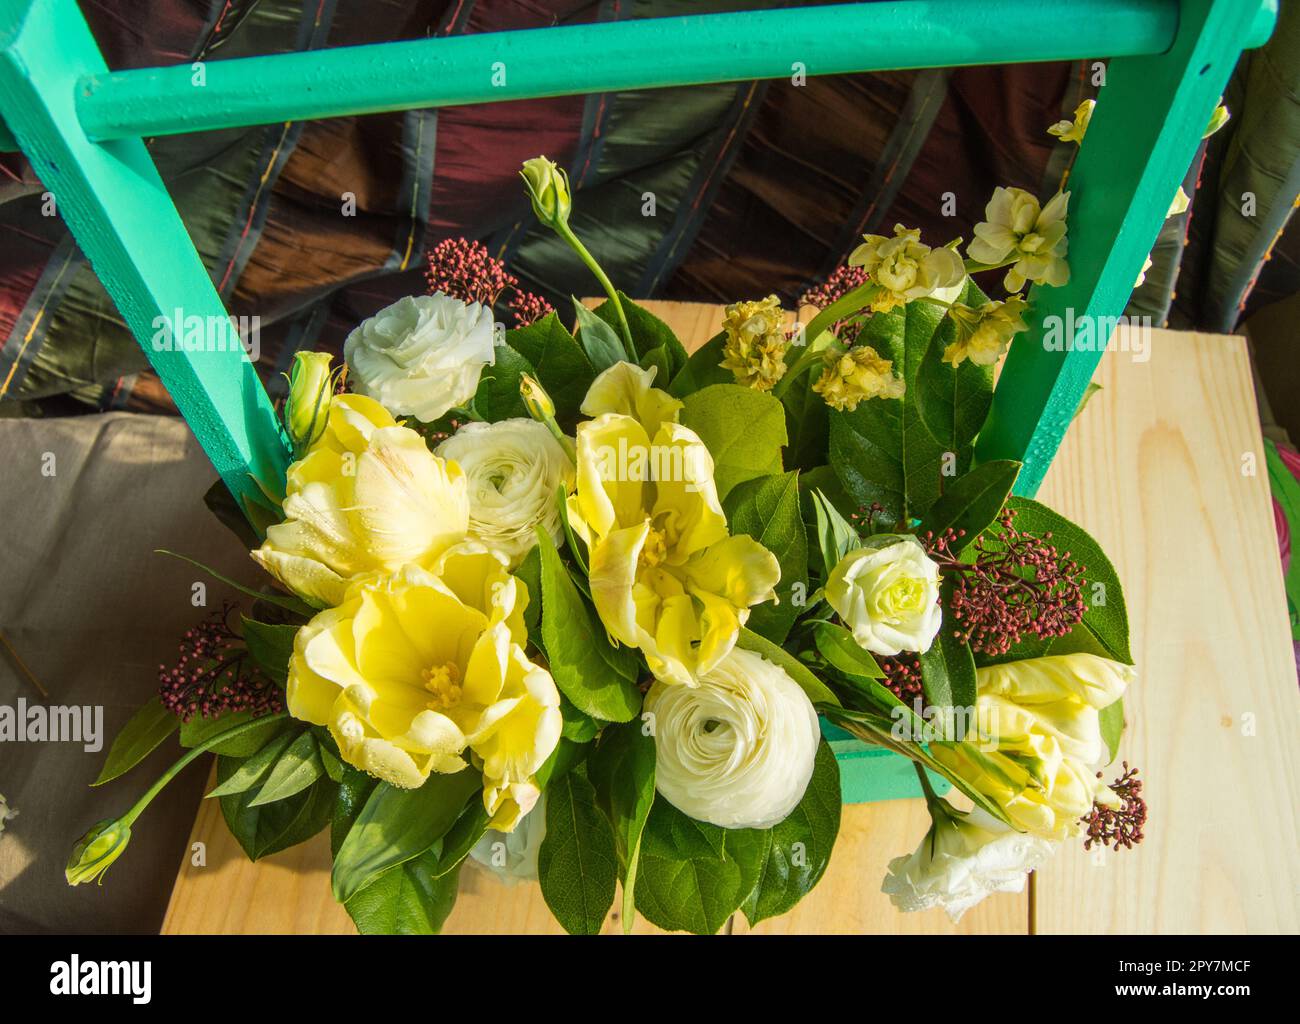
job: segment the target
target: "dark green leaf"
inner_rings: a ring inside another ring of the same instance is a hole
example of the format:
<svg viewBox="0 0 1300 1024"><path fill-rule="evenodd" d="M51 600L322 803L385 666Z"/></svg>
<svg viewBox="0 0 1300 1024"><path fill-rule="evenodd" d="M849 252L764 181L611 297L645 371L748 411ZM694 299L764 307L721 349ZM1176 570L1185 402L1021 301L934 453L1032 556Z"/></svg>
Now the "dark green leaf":
<svg viewBox="0 0 1300 1024"><path fill-rule="evenodd" d="M242 593L299 615L311 618L318 611L297 597L283 594L265 592L245 586L190 557L165 549L155 549L155 553L167 555L184 561L198 568L210 576Z"/></svg>
<svg viewBox="0 0 1300 1024"><path fill-rule="evenodd" d="M190 748L197 746L220 734L252 721L255 716L246 711L225 713L215 718L196 717L181 725L180 741L183 746ZM291 726L282 717L268 721L262 726L241 734L228 741L220 742L210 748L213 753L239 758L249 757L261 749L270 739Z"/></svg>
<svg viewBox="0 0 1300 1024"><path fill-rule="evenodd" d="M816 527L823 570L823 580L827 580L844 555L861 546L861 538L854 528L819 490L811 494L816 520Z"/></svg>
<svg viewBox="0 0 1300 1024"><path fill-rule="evenodd" d="M884 677L884 672L871 654L859 645L849 630L830 622L818 622L814 629L816 645L823 658L833 667L846 674L876 679Z"/></svg>
<svg viewBox="0 0 1300 1024"><path fill-rule="evenodd" d="M915 393L917 409L927 429L946 450L953 452L962 451L970 446L986 421L993 396L993 366L980 366L967 359L955 368L943 362L944 351L956 338L956 324L946 316L934 332L917 370ZM968 278L968 286L959 300L976 307L987 299Z"/></svg>
<svg viewBox="0 0 1300 1024"><path fill-rule="evenodd" d="M630 721L641 708L641 695L636 685L638 661L632 649L611 647L603 626L570 578L546 531L538 530L541 564L542 634L551 672L558 687L579 710L592 717L607 721Z"/></svg>
<svg viewBox="0 0 1300 1024"><path fill-rule="evenodd" d="M686 396L680 418L682 424L694 431L707 447L715 463L714 478L720 500L725 498L732 488L746 480L782 472L781 453L787 441L784 410L779 401L771 395L733 384L716 384Z"/></svg>
<svg viewBox="0 0 1300 1024"><path fill-rule="evenodd" d="M241 617L243 638L252 658L267 675L283 687L287 681L288 665L293 652L293 643L299 628L295 625L265 623L246 617Z"/></svg>
<svg viewBox="0 0 1300 1024"><path fill-rule="evenodd" d="M543 897L559 923L571 934L599 934L613 902L617 880L617 859L614 836L609 821L596 804L595 791L581 771L570 771L547 787L546 833L539 850L538 871Z"/></svg>
<svg viewBox="0 0 1300 1024"><path fill-rule="evenodd" d="M785 670L813 702L840 703L834 693L801 662L782 647L747 629L742 627L736 643L739 648L756 653Z"/></svg>
<svg viewBox="0 0 1300 1024"><path fill-rule="evenodd" d="M572 422L578 415L579 407L595 375L589 359L555 313L550 314L528 326L506 331L506 342L533 366L537 379L547 391L555 405L557 419L564 423Z"/></svg>
<svg viewBox="0 0 1300 1024"><path fill-rule="evenodd" d="M269 740L260 750L243 760L227 779L207 793L207 798L220 797L245 792L257 785L277 761L281 754L296 738L293 730L287 729ZM305 732L298 735L310 735Z"/></svg>
<svg viewBox="0 0 1300 1024"><path fill-rule="evenodd" d="M562 736L558 745L536 774L536 784L541 790L546 790L550 784L584 762L592 746L592 742L577 742L567 739Z"/></svg>
<svg viewBox="0 0 1300 1024"><path fill-rule="evenodd" d="M438 934L453 909L458 894L459 870L452 870L439 876L434 875L435 857L426 853L382 873L369 884L354 894L344 905L362 935L425 935Z"/></svg>
<svg viewBox="0 0 1300 1024"><path fill-rule="evenodd" d="M486 421L494 422L508 418L529 416L520 392L521 379L524 374L535 375L535 369L527 359L511 347L498 345L494 349L495 361L492 366L484 366L472 404L475 414Z"/></svg>
<svg viewBox="0 0 1300 1024"><path fill-rule="evenodd" d="M482 799L470 801L460 816L435 847L436 856L432 869L433 877L440 877L458 867L488 829L490 819Z"/></svg>
<svg viewBox="0 0 1300 1024"><path fill-rule="evenodd" d="M716 335L692 353L684 366L676 375L667 389L674 397L681 398L714 384L734 383L734 374L720 366L727 335L723 332Z"/></svg>
<svg viewBox="0 0 1300 1024"><path fill-rule="evenodd" d="M254 807L250 805L256 790L220 797L220 803L227 825L249 858L254 861L309 840L327 826L337 795L338 786L324 777L314 785L285 800L263 806ZM226 782L239 766L239 760L223 756L218 758L218 785Z"/></svg>
<svg viewBox="0 0 1300 1024"><path fill-rule="evenodd" d="M576 708L568 698L561 694L560 701L560 708L563 720L562 736L576 743L585 743L595 739L601 728L601 723Z"/></svg>
<svg viewBox="0 0 1300 1024"><path fill-rule="evenodd" d="M99 786L119 777L143 760L180 726L180 720L163 706L159 697L155 696L140 708L124 725L111 745L101 772L92 785Z"/></svg>
<svg viewBox="0 0 1300 1024"><path fill-rule="evenodd" d="M460 815L470 797L479 790L482 781L476 772L466 769L453 774L432 774L421 788L408 790L382 783L372 792L335 856L332 875L332 886L337 901L345 902L386 870L421 855L446 833Z"/></svg>
<svg viewBox="0 0 1300 1024"><path fill-rule="evenodd" d="M311 785L325 773L320 757L317 742L310 730L302 732L278 758L270 773L250 802L250 806L256 807L275 802L291 796Z"/></svg>
<svg viewBox="0 0 1300 1024"><path fill-rule="evenodd" d="M662 369L656 377L657 386L666 389L670 381L687 363L687 354L676 335L665 322L622 293L618 292L621 304L630 329L636 358L644 366L648 365L645 358L656 349L662 349L666 363L666 372ZM594 314L603 319L614 331L618 330L617 314L611 302L607 300L593 310Z"/></svg>
<svg viewBox="0 0 1300 1024"><path fill-rule="evenodd" d="M788 912L815 886L822 876L829 861L839 828L842 802L838 764L829 745L824 741L819 745L809 786L800 802L789 816L770 830L772 838L757 884L746 899L742 908L750 924Z"/></svg>
<svg viewBox="0 0 1300 1024"><path fill-rule="evenodd" d="M951 629L941 628L928 651L919 656L922 678L922 683L927 705L940 709L964 710L974 708L977 695L975 665L968 643L956 639ZM958 714L953 717L953 725L960 731L966 720L966 715ZM961 739L961 735L955 735L953 739Z"/></svg>
<svg viewBox="0 0 1300 1024"><path fill-rule="evenodd" d="M344 767L343 777L338 787L337 798L332 812L331 831L331 855L335 856L370 796L378 784L378 780L366 773L349 765Z"/></svg>
<svg viewBox="0 0 1300 1024"><path fill-rule="evenodd" d="M980 465L954 480L931 508L923 525L937 537L950 528L957 532L964 531L964 537L956 546L955 554L960 552L991 524L995 521L1007 499L1022 464L1011 460L995 460Z"/></svg>
<svg viewBox="0 0 1300 1024"><path fill-rule="evenodd" d="M777 604L766 603L753 607L747 624L750 629L778 643L782 642L805 604L807 593L807 538L800 511L798 471L758 478L739 484L728 496L724 506L732 535L747 534L776 555L781 571Z"/></svg>
<svg viewBox="0 0 1300 1024"><path fill-rule="evenodd" d="M612 824L622 879L622 920L625 933L630 931L634 918L634 896L642 833L655 797L655 745L640 721L606 727L588 761L588 772L599 803Z"/></svg>
<svg viewBox="0 0 1300 1024"><path fill-rule="evenodd" d="M540 626L542 602L540 553L535 545L527 554L519 566L512 571L513 575L526 586L528 597L528 602L524 609L523 616L529 639L540 648Z"/></svg>
<svg viewBox="0 0 1300 1024"><path fill-rule="evenodd" d="M647 920L661 928L703 934L715 934L754 889L762 875L772 837L770 829L725 829L689 818L663 798L655 800L643 833L635 899L636 907Z"/></svg>
<svg viewBox="0 0 1300 1024"><path fill-rule="evenodd" d="M826 463L829 441L829 409L821 395L813 391L811 385L816 377L802 374L780 398L786 412L788 442L784 462L789 468L810 469Z"/></svg>
<svg viewBox="0 0 1300 1024"><path fill-rule="evenodd" d="M607 323L584 306L575 297L574 304L578 339L596 374L627 358L623 345L616 331Z"/></svg>

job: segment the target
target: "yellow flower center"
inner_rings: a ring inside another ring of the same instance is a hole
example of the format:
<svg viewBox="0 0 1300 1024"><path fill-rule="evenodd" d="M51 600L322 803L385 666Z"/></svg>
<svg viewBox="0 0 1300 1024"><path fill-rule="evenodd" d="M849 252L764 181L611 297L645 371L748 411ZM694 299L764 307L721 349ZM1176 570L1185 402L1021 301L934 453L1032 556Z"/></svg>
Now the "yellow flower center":
<svg viewBox="0 0 1300 1024"><path fill-rule="evenodd" d="M882 607L890 614L897 616L911 614L923 610L925 603L925 592L921 580L909 577L902 577L893 582L882 596Z"/></svg>
<svg viewBox="0 0 1300 1024"><path fill-rule="evenodd" d="M639 569L653 569L660 565L667 556L667 544L663 532L651 526L648 529L646 538L640 553L639 564Z"/></svg>
<svg viewBox="0 0 1300 1024"><path fill-rule="evenodd" d="M452 707L459 703L462 697L461 679L459 667L453 661L445 664L424 669L421 674L424 689L432 695L432 699L426 702L426 707L431 710L442 711Z"/></svg>

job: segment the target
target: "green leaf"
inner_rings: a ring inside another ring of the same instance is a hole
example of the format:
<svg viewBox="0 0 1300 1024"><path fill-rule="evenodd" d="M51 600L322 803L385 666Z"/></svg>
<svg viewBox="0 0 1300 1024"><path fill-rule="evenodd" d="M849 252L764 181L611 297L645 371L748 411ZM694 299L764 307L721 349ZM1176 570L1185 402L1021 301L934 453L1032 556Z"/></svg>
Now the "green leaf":
<svg viewBox="0 0 1300 1024"><path fill-rule="evenodd" d="M992 366L980 366L967 359L955 368L943 362L944 351L956 338L956 324L946 316L934 332L917 369L915 392L917 409L926 428L947 451L958 452L969 447L985 424L992 401L994 375ZM969 305L980 305L987 299L968 277L968 286L959 300Z"/></svg>
<svg viewBox="0 0 1300 1024"><path fill-rule="evenodd" d="M190 557L165 549L155 549L155 553L167 555L189 563L212 577L242 593L299 615L309 618L315 615L317 610L299 598L288 595L265 592L245 586Z"/></svg>
<svg viewBox="0 0 1300 1024"><path fill-rule="evenodd" d="M720 366L727 335L722 331L692 353L682 369L676 374L667 390L674 397L681 398L715 384L734 383L734 374Z"/></svg>
<svg viewBox="0 0 1300 1024"><path fill-rule="evenodd" d="M479 799L470 801L460 816L449 830L435 846L436 858L432 868L434 877L440 877L458 867L488 829L490 818L483 801Z"/></svg>
<svg viewBox="0 0 1300 1024"><path fill-rule="evenodd" d="M1018 530L1040 536L1051 532L1051 543L1063 554L1067 553L1084 568L1086 583L1084 590L1085 609L1082 624L1106 651L1109 657L1127 664L1133 664L1129 643L1129 627L1122 586L1113 566L1098 544L1086 531L1046 506L1031 499L1012 496L1006 504L1016 510L1015 525Z"/></svg>
<svg viewBox="0 0 1300 1024"><path fill-rule="evenodd" d="M179 741L186 748L197 746L220 734L251 721L256 717L249 711L226 712L215 718L196 717L181 725ZM275 718L266 722L262 727L252 729L228 741L219 742L210 749L213 753L239 758L250 757L258 751L272 738L289 726L284 718Z"/></svg>
<svg viewBox="0 0 1300 1024"><path fill-rule="evenodd" d="M592 717L607 721L630 721L641 708L641 694L637 687L638 661L632 649L611 647L603 626L570 578L549 536L539 528L538 533L541 563L542 617L541 630L551 672L559 689L579 710Z"/></svg>
<svg viewBox="0 0 1300 1024"><path fill-rule="evenodd" d="M839 700L830 689L809 670L805 665L783 648L746 628L742 627L737 640L738 647L758 654L784 669L814 703L821 702L838 704Z"/></svg>
<svg viewBox="0 0 1300 1024"><path fill-rule="evenodd" d="M325 773L315 736L307 729L301 733L279 757L266 780L250 802L250 806L256 807L286 799L311 785Z"/></svg>
<svg viewBox="0 0 1300 1024"><path fill-rule="evenodd" d="M560 699L560 708L563 720L562 731L562 736L576 743L585 743L595 739L601 728L601 722L588 716L578 709L561 692Z"/></svg>
<svg viewBox="0 0 1300 1024"><path fill-rule="evenodd" d="M296 739L293 730L286 730L272 738L258 751L242 761L229 777L206 794L206 798L220 797L246 792L258 784L276 762L281 754ZM309 735L305 732L298 735Z"/></svg>
<svg viewBox="0 0 1300 1024"><path fill-rule="evenodd" d="M642 835L640 866L635 893L636 907L647 920L663 929L714 935L760 882L772 838L771 830L725 829L689 818L665 799L655 800Z"/></svg>
<svg viewBox="0 0 1300 1024"><path fill-rule="evenodd" d="M476 772L466 769L452 774L434 774L418 789L400 789L384 783L374 789L335 855L332 876L332 887L337 900L344 903L386 870L421 855L449 830L464 808L468 799L480 788L481 780Z"/></svg>
<svg viewBox="0 0 1300 1024"><path fill-rule="evenodd" d="M576 419L582 401L595 375L591 362L556 314L552 313L532 324L506 332L506 342L534 367L536 378L547 391L555 405L557 420L566 423Z"/></svg>
<svg viewBox="0 0 1300 1024"><path fill-rule="evenodd" d="M807 593L808 544L800 510L798 471L756 478L738 485L727 497L724 507L731 533L748 535L772 552L780 564L781 576L778 590L779 604L764 603L753 608L747 624L751 630L779 643L783 642L804 604Z"/></svg>
<svg viewBox="0 0 1300 1024"><path fill-rule="evenodd" d="M977 691L974 659L967 643L956 639L952 630L941 628L928 651L919 656L923 688L927 705L940 709L967 709L975 707ZM959 730L967 719L964 715L956 715L953 719L954 726ZM954 739L962 739L957 734Z"/></svg>
<svg viewBox="0 0 1300 1024"><path fill-rule="evenodd" d="M538 871L543 897L559 923L571 934L599 934L613 902L617 880L617 857L614 837L609 821L596 804L595 790L580 771L569 772L549 786L545 808L546 832L539 850Z"/></svg>
<svg viewBox="0 0 1300 1024"><path fill-rule="evenodd" d="M141 762L169 736L180 727L180 720L163 706L159 697L155 696L137 710L122 728L110 747L102 769L92 786L100 786L119 777Z"/></svg>
<svg viewBox="0 0 1300 1024"><path fill-rule="evenodd" d="M829 409L821 395L813 391L811 386L816 376L801 375L780 398L785 409L789 441L785 454L784 464L792 468L809 469L826 463L829 438Z"/></svg>
<svg viewBox="0 0 1300 1024"><path fill-rule="evenodd" d="M1011 460L995 460L980 465L954 480L931 508L923 525L937 537L950 528L957 532L964 531L964 539L958 543L956 555L997 519L1010 493L1022 464Z"/></svg>
<svg viewBox="0 0 1300 1024"><path fill-rule="evenodd" d="M720 501L724 499L733 488L746 480L782 472L781 453L787 441L784 410L779 401L771 395L733 384L715 384L685 397L680 422L698 434L712 456L715 466L714 477Z"/></svg>
<svg viewBox="0 0 1300 1024"><path fill-rule="evenodd" d="M872 655L858 644L851 633L843 627L830 622L818 622L814 629L815 641L819 652L831 666L848 675L878 679L884 677L884 673Z"/></svg>
<svg viewBox="0 0 1300 1024"><path fill-rule="evenodd" d="M379 784L377 779L362 771L347 764L344 768L331 818L331 855L337 856L339 849L373 791Z"/></svg>
<svg viewBox="0 0 1300 1024"><path fill-rule="evenodd" d="M771 829L771 842L757 883L741 907L750 924L788 912L814 887L821 878L829 862L840 824L842 800L838 765L829 744L822 740L817 750L812 777L803 798L787 818Z"/></svg>
<svg viewBox="0 0 1300 1024"><path fill-rule="evenodd" d="M528 417L528 411L520 393L521 378L524 374L535 375L535 369L529 360L509 346L498 345L494 349L495 364L483 368L472 404L475 414L485 420L492 422L514 417Z"/></svg>
<svg viewBox="0 0 1300 1024"><path fill-rule="evenodd" d="M1121 698L1099 711L1099 723L1101 735L1107 746L1109 758L1107 764L1115 761L1125 727L1123 699Z"/></svg>
<svg viewBox="0 0 1300 1024"><path fill-rule="evenodd" d="M850 496L859 505L881 504L885 514L877 520L883 526L895 526L924 515L939 496L944 470L951 467L962 473L971 460L970 447L946 448L930 433L919 413L916 400L918 366L945 312L929 303L914 302L888 313L877 313L868 320L857 343L870 345L881 355L894 361L894 374L902 374L906 387L903 399L870 399L860 402L854 411L831 410L829 438L830 462Z"/></svg>
<svg viewBox="0 0 1300 1024"><path fill-rule="evenodd" d="M231 831L249 858L254 861L292 847L313 837L328 825L337 795L338 786L323 777L314 785L284 800L264 806L250 806L256 791L232 794L219 798L223 815ZM218 758L217 784L224 784L239 767L238 759L222 756Z"/></svg>
<svg viewBox="0 0 1300 1024"><path fill-rule="evenodd" d="M563 737L562 735L558 745L536 774L536 783L539 789L546 790L552 782L559 779L585 761L592 746L592 742L576 742Z"/></svg>
<svg viewBox="0 0 1300 1024"><path fill-rule="evenodd" d="M588 773L595 790L598 803L612 823L616 849L622 870L622 917L624 933L630 932L634 918L634 894L640 854L641 838L655 795L655 747L653 738L647 734L640 721L606 727L589 759Z"/></svg>
<svg viewBox="0 0 1300 1024"><path fill-rule="evenodd" d="M299 627L295 625L264 623L241 615L243 638L252 658L267 675L283 687L287 682L288 664L293 652L293 646Z"/></svg>
<svg viewBox="0 0 1300 1024"><path fill-rule="evenodd" d="M459 869L437 876L433 873L436 862L432 855L426 853L384 872L345 903L345 908L362 935L427 935L438 934L455 905L459 883Z"/></svg>
<svg viewBox="0 0 1300 1024"><path fill-rule="evenodd" d="M540 625L542 601L540 552L535 545L527 554L519 566L512 571L513 575L524 584L528 595L528 602L524 609L523 616L529 639L540 648Z"/></svg>
<svg viewBox="0 0 1300 1024"><path fill-rule="evenodd" d="M823 569L823 580L827 580L844 555L861 546L861 538L854 528L820 491L813 491L811 496L815 512L818 539Z"/></svg>
<svg viewBox="0 0 1300 1024"><path fill-rule="evenodd" d="M578 338L594 370L597 375L616 363L625 359L626 355L623 345L616 331L604 320L600 318L574 298L573 300Z"/></svg>
<svg viewBox="0 0 1300 1024"><path fill-rule="evenodd" d="M619 291L620 300L631 334L637 360L644 366L649 365L645 359L657 350L662 350L667 372L662 369L655 379L659 387L666 388L670 380L687 364L687 353L675 333L665 322ZM607 300L593 310L594 314L602 319L614 330L618 329L617 314L611 302Z"/></svg>

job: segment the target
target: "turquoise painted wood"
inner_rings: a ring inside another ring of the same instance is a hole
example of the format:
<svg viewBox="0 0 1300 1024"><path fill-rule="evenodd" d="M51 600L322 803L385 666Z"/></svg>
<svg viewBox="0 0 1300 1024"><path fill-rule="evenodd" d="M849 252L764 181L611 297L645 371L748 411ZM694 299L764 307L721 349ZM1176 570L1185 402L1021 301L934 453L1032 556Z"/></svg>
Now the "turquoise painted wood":
<svg viewBox="0 0 1300 1024"><path fill-rule="evenodd" d="M1243 49L1265 41L1276 19L1276 0L1184 0L1176 38L1166 53L1112 60L1107 66L1105 83L1067 186L1071 193L1069 227L1071 280L1063 288L1035 287L1030 294L1029 332L1016 338L1002 370L988 424L978 440L978 458L1016 458L1024 461L1015 492L1032 497L1042 481L1111 336L1114 318L1121 314L1196 151L1213 110Z"/></svg>
<svg viewBox="0 0 1300 1024"><path fill-rule="evenodd" d="M1069 59L1100 54L1119 56L1159 53L1171 46L1178 24L1178 0L898 0L883 2L611 22L388 43L207 63L201 87L190 65L86 75L78 84L78 116L88 136L100 139L180 133L245 125L450 105L764 78L789 78L798 65L811 75L893 69Z"/></svg>
<svg viewBox="0 0 1300 1024"><path fill-rule="evenodd" d="M106 70L101 54L74 0L3 1L0 5L0 89L4 118L47 189L53 193L60 212L226 485L239 497L257 497L253 475L273 488L282 487L288 452L274 410L142 140L135 138L100 144L89 141L79 125L74 106L75 83L80 76Z"/></svg>
<svg viewBox="0 0 1300 1024"><path fill-rule="evenodd" d="M0 0L0 149L21 147L56 200L70 228L227 485L237 496L256 496L255 478L275 489L282 481L288 450L269 402L142 141L142 137L280 121L580 93L788 76L800 67L809 75L889 69L1111 56L1106 85L1071 179L1071 283L1065 288L1035 290L1031 333L1017 342L1002 373L980 456L1024 458L1018 491L1032 495L1045 473L1099 358L1097 351L1052 352L1041 344L1055 318L1118 316L1240 50L1263 43L1277 18L1274 0L913 0L602 24L386 44L121 72L109 72L74 0ZM906 760L825 726L839 762L846 803L919 795L915 775ZM196 319L195 346L158 346L159 325Z"/></svg>

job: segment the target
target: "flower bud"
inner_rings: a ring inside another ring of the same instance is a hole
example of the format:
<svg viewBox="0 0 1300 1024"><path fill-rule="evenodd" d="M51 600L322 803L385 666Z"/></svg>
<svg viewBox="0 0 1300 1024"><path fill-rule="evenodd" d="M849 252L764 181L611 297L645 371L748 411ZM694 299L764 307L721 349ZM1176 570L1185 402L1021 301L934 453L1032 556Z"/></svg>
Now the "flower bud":
<svg viewBox="0 0 1300 1024"><path fill-rule="evenodd" d="M538 422L546 423L555 417L555 408L552 400L549 395L538 381L530 375L522 374L520 384L520 394L531 417Z"/></svg>
<svg viewBox="0 0 1300 1024"><path fill-rule="evenodd" d="M121 819L106 819L93 826L77 843L65 870L65 874L68 884L75 886L89 881L100 881L103 874L127 847L131 836L130 827Z"/></svg>
<svg viewBox="0 0 1300 1024"><path fill-rule="evenodd" d="M295 356L289 379L289 390L285 419L295 453L304 452L316 442L326 429L330 399L333 390L334 378L331 368L332 355L321 352L299 352Z"/></svg>
<svg viewBox="0 0 1300 1024"><path fill-rule="evenodd" d="M542 222L552 227L567 224L571 208L571 196L567 174L544 155L525 161L520 172L529 194L535 213Z"/></svg>

